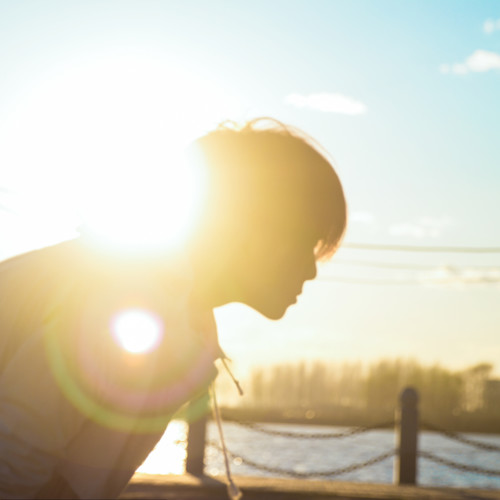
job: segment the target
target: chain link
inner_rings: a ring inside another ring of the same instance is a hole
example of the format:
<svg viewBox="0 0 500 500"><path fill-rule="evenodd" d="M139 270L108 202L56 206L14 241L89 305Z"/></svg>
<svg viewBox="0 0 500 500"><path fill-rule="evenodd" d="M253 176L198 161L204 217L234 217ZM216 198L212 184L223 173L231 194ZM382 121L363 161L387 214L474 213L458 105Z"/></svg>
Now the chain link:
<svg viewBox="0 0 500 500"><path fill-rule="evenodd" d="M235 454L229 450L228 451L232 458L239 458L243 464L247 465L256 469L274 474L280 474L299 478L316 477L322 477L335 476L355 471L360 469L377 463L387 459L395 455L396 450L391 450L360 463L350 465L342 468L324 471L304 472L300 472L289 469L268 466L257 463L239 454ZM220 446L215 441L210 441L206 444L213 447L219 451L223 451Z"/></svg>
<svg viewBox="0 0 500 500"><path fill-rule="evenodd" d="M422 424L426 429L441 433L442 434L449 438L460 442L464 444L478 448L486 451L495 452L500 452L500 446L497 446L490 444L470 439L455 432L440 428L434 425L424 421L421 421Z"/></svg>
<svg viewBox="0 0 500 500"><path fill-rule="evenodd" d="M494 470L477 466L472 466L460 463L439 457L430 452L420 451L418 454L419 456L441 464L451 468L457 469L462 471L492 476L500 476L500 470Z"/></svg>
<svg viewBox="0 0 500 500"><path fill-rule="evenodd" d="M381 428L394 427L394 421L387 422L367 427L356 427L343 432L333 433L302 433L282 431L263 428L259 424L245 421L232 421L232 422L244 427L249 428L255 431L270 435L301 439L322 439L343 438L352 436L357 434L361 434L376 429Z"/></svg>

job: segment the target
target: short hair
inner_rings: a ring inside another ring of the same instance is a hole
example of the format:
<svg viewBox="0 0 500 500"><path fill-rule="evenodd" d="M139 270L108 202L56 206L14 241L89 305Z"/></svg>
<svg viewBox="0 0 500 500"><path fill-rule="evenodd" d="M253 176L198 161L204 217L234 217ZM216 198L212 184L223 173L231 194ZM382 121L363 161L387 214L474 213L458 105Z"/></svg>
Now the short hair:
<svg viewBox="0 0 500 500"><path fill-rule="evenodd" d="M213 131L196 140L194 146L197 155L201 155L203 163L208 167L209 182L208 205L218 207L216 218L228 213L240 217L244 215L243 223L267 224L274 219L279 224L290 224L300 238L300 233L309 231L317 236L316 259L322 260L331 256L338 247L346 228L347 210L342 186L333 166L333 161L328 159L326 152L311 138L301 131L271 118L256 118L239 127L233 122L224 122Z"/></svg>

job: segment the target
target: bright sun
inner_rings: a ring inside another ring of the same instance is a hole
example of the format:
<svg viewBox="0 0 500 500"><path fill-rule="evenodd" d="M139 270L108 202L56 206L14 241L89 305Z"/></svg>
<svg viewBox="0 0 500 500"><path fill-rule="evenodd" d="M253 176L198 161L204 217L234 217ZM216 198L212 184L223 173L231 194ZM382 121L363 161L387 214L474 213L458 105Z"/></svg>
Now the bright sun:
<svg viewBox="0 0 500 500"><path fill-rule="evenodd" d="M93 196L89 202L81 204L85 228L93 239L99 243L124 251L136 252L167 249L180 245L185 241L197 219L200 202L203 196L203 175L201 170L197 171L185 161L182 155L170 156L168 166L145 174L131 170L110 178L102 178L97 185L92 187Z"/></svg>
<svg viewBox="0 0 500 500"><path fill-rule="evenodd" d="M180 246L189 235L199 215L205 180L200 169L184 161L184 149L190 142L229 117L238 116L240 102L206 71L189 69L170 56L130 53L123 54L100 54L48 72L42 80L31 83L31 89L24 94L22 103L7 121L8 125L2 156L10 168L5 183L24 196L24 212L43 219L37 226L48 232L51 226L62 225L56 219L72 212L97 244L120 251L149 251Z"/></svg>
<svg viewBox="0 0 500 500"><path fill-rule="evenodd" d="M144 354L152 351L160 344L163 337L163 325L161 321L157 316L150 312L142 309L128 309L121 312L114 316L111 322L111 332L117 343L127 351L136 354Z"/></svg>

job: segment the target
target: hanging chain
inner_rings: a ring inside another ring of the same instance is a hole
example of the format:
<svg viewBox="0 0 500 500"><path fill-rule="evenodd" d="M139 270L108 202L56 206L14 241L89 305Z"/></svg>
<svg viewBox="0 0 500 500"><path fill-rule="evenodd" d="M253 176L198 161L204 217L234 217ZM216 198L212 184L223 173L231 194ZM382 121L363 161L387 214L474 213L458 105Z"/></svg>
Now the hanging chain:
<svg viewBox="0 0 500 500"><path fill-rule="evenodd" d="M449 438L474 447L487 451L496 452L500 452L500 446L498 446L478 441L470 439L455 432L440 428L432 424L422 421L422 424L426 429L441 433L442 434Z"/></svg>
<svg viewBox="0 0 500 500"><path fill-rule="evenodd" d="M278 474L296 477L298 478L315 477L323 477L334 476L352 472L377 463L387 459L395 455L396 450L391 450L363 462L336 469L324 471L302 472L295 471L291 469L287 469L269 466L257 463L239 454L235 454L229 450L230 455L234 459L240 459L242 463L256 469L274 474ZM220 446L215 442L209 440L208 444L220 451L222 451Z"/></svg>
<svg viewBox="0 0 500 500"><path fill-rule="evenodd" d="M500 470L494 470L477 466L472 466L460 463L450 460L439 457L430 452L420 451L418 454L419 456L441 464L451 468L457 469L462 471L492 476L500 476Z"/></svg>
<svg viewBox="0 0 500 500"><path fill-rule="evenodd" d="M249 428L255 431L270 435L301 439L321 439L344 438L381 428L388 428L394 426L394 421L386 422L366 427L356 427L343 432L331 433L308 433L290 432L277 430L267 429L256 423L245 421L231 421L234 423L244 427Z"/></svg>

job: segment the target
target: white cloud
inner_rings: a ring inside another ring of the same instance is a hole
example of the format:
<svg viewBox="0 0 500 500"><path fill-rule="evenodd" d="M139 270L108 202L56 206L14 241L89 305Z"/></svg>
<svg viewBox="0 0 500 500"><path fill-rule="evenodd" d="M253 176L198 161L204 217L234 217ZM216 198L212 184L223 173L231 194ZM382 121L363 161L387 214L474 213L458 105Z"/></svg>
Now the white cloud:
<svg viewBox="0 0 500 500"><path fill-rule="evenodd" d="M471 72L483 72L500 69L500 54L495 52L478 49L471 54L463 63L443 64L439 67L440 72L444 74L451 73L462 75Z"/></svg>
<svg viewBox="0 0 500 500"><path fill-rule="evenodd" d="M500 54L493 52L486 51L482 50L476 50L472 55L467 58L466 63L467 67L472 71L477 72L483 72L488 71L492 69L500 69Z"/></svg>
<svg viewBox="0 0 500 500"><path fill-rule="evenodd" d="M372 235L378 233L380 229L380 224L376 217L372 212L362 210L360 211L349 212L348 217L348 230L352 234L358 234L361 239L368 234ZM358 239L358 238L354 236L354 239Z"/></svg>
<svg viewBox="0 0 500 500"><path fill-rule="evenodd" d="M424 228L416 224L412 223L398 223L390 226L389 231L390 234L396 236L408 236L419 239L424 237L426 235Z"/></svg>
<svg viewBox="0 0 500 500"><path fill-rule="evenodd" d="M443 216L439 217L421 217L415 221L411 222L403 222L394 224L389 227L389 234L396 236L409 236L417 239L421 239L427 237L436 238L440 236L446 228L453 225L453 222L451 218L447 216Z"/></svg>
<svg viewBox="0 0 500 500"><path fill-rule="evenodd" d="M285 99L285 103L301 108L307 108L329 113L336 113L354 115L364 114L367 110L366 105L360 101L354 99L348 96L337 93L332 93L322 92L307 95L303 95L296 93L289 94Z"/></svg>
<svg viewBox="0 0 500 500"><path fill-rule="evenodd" d="M432 237L436 237L440 236L445 229L453 225L453 220L448 216L434 217L430 217L422 217L418 219L418 223L427 231L428 235Z"/></svg>
<svg viewBox="0 0 500 500"><path fill-rule="evenodd" d="M467 65L462 63L456 63L452 65L451 69L453 73L463 75L461 74L465 74L469 71Z"/></svg>
<svg viewBox="0 0 500 500"><path fill-rule="evenodd" d="M364 211L359 211L357 212L353 212L349 214L349 221L352 222L357 222L372 225L375 221L375 217L373 213Z"/></svg>
<svg viewBox="0 0 500 500"><path fill-rule="evenodd" d="M500 19L495 20L491 19L488 19L484 22L483 27L483 31L488 34L490 34L497 30L500 30Z"/></svg>
<svg viewBox="0 0 500 500"><path fill-rule="evenodd" d="M440 284L455 285L462 285L483 284L487 285L496 284L500 284L500 267L493 266L489 267L465 267L441 266L432 271L420 274L419 279L422 283L440 285Z"/></svg>

